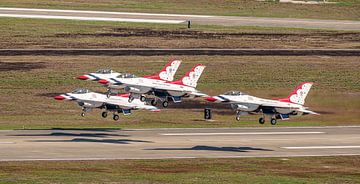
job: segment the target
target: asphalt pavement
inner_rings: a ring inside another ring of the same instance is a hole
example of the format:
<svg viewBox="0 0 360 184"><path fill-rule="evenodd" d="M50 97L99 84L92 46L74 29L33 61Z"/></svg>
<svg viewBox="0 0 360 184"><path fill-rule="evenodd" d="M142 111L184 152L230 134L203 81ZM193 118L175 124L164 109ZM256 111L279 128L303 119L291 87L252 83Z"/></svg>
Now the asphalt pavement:
<svg viewBox="0 0 360 184"><path fill-rule="evenodd" d="M134 22L161 23L175 24L186 23L190 21L194 24L213 25L236 26L248 26L271 27L303 28L310 29L320 29L343 30L360 30L360 21L338 20L305 19L285 18L255 17L225 16L199 15L168 14L152 13L115 12L101 11L91 11L69 10L47 9L12 8L0 8L0 17L34 18L53 19L63 19L82 20L105 21Z"/></svg>
<svg viewBox="0 0 360 184"><path fill-rule="evenodd" d="M360 155L360 126L307 127L274 127L252 128L219 128L159 129L109 129L105 128L81 129L60 129L56 128L45 130L0 130L0 161L50 160L91 160L114 159L159 159L182 158L230 158L253 157L281 157L314 156Z"/></svg>

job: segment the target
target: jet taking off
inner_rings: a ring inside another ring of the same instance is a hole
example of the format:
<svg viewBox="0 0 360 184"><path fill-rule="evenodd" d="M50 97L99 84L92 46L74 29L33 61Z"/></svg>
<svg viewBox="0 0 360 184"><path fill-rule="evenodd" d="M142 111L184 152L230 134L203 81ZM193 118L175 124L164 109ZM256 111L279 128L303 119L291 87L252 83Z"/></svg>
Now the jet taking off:
<svg viewBox="0 0 360 184"><path fill-rule="evenodd" d="M159 99L162 103L163 107L168 107L168 101L171 100L176 103L181 101L182 97L193 97L206 96L206 95L196 90L197 82L205 68L202 64L196 64L192 69L192 70L179 80L171 82L167 81L166 82L152 79L148 78L139 78L133 77L125 78L127 77L105 80L98 81L103 84L107 84L111 88L124 88L126 92L130 93L129 102L132 102L136 98L140 98L141 101L151 100L151 104L155 106ZM148 96L153 96L149 99Z"/></svg>
<svg viewBox="0 0 360 184"><path fill-rule="evenodd" d="M296 115L302 115L311 114L318 115L318 113L308 110L308 108L304 106L305 99L311 88L314 83L308 82L304 82L299 86L286 98L273 100L260 98L248 95L238 91L231 91L226 93L222 95L210 97L206 98L207 101L214 102L219 102L230 103L232 108L237 112L236 118L239 122L241 115L253 112L262 114L262 116L259 120L259 124L264 124L265 120L264 115L270 115L271 117L270 121L273 126L277 123L277 119L287 119L291 116Z"/></svg>
<svg viewBox="0 0 360 184"><path fill-rule="evenodd" d="M77 77L78 79L85 80L97 81L114 79L118 78L135 77L135 75L127 73L123 73L113 72L112 70L108 69L102 69L95 72L96 73L91 73ZM141 78L145 78L157 80L169 81L173 81L174 77L174 76L180 65L182 61L180 60L170 60L160 72L154 75L141 77Z"/></svg>
<svg viewBox="0 0 360 184"><path fill-rule="evenodd" d="M113 113L113 118L115 121L119 119L118 113L122 113L125 115L130 115L132 110L144 109L156 112L161 111L154 106L146 105L138 99L133 101L133 103L128 103L128 94L120 94L115 96L111 96L108 98L103 94L92 92L86 89L77 89L71 93L67 93L53 97L57 100L68 100L77 101L82 108L83 112L82 111L81 116L85 117L85 112L89 112L94 108L105 109L102 113L102 117L105 118L107 117L109 111Z"/></svg>

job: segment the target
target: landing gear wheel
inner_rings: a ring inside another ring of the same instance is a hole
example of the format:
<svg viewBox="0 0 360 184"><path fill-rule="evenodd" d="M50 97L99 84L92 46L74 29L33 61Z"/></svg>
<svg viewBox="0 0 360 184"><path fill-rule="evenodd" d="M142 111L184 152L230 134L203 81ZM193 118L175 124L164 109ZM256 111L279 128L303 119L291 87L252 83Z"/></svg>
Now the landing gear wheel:
<svg viewBox="0 0 360 184"><path fill-rule="evenodd" d="M142 95L141 97L140 95L140 100L141 102L145 102L146 101L146 97Z"/></svg>
<svg viewBox="0 0 360 184"><path fill-rule="evenodd" d="M277 121L275 118L271 118L270 124L271 123L272 125L276 125Z"/></svg>
<svg viewBox="0 0 360 184"><path fill-rule="evenodd" d="M265 120L262 116L260 119L259 117L259 122L260 124L264 124L265 122Z"/></svg>
<svg viewBox="0 0 360 184"><path fill-rule="evenodd" d="M128 102L131 103L134 99L134 97L133 96L129 96Z"/></svg>
<svg viewBox="0 0 360 184"><path fill-rule="evenodd" d="M238 114L236 117L237 122L238 121L240 121L240 116Z"/></svg>
<svg viewBox="0 0 360 184"><path fill-rule="evenodd" d="M106 113L108 112L102 112L102 114L101 114L103 118L106 118L108 114Z"/></svg>
<svg viewBox="0 0 360 184"><path fill-rule="evenodd" d="M81 114L82 117L85 117L85 113L83 111Z"/></svg>
<svg viewBox="0 0 360 184"><path fill-rule="evenodd" d="M117 121L118 119L119 121L119 115L115 115L117 114L113 115L113 120Z"/></svg>
<svg viewBox="0 0 360 184"><path fill-rule="evenodd" d="M168 107L168 101L164 101L162 104L162 105L164 108Z"/></svg>
<svg viewBox="0 0 360 184"><path fill-rule="evenodd" d="M106 94L107 99L108 98L110 98L110 94L112 93L108 92Z"/></svg>
<svg viewBox="0 0 360 184"><path fill-rule="evenodd" d="M157 105L157 101L158 100L155 99L151 100L151 104L152 106L156 106Z"/></svg>

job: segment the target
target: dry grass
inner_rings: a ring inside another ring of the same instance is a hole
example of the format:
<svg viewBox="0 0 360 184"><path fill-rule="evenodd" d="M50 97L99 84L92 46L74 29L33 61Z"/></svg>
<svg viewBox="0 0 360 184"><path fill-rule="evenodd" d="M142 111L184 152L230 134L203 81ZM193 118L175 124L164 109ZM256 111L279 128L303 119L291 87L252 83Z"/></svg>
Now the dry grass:
<svg viewBox="0 0 360 184"><path fill-rule="evenodd" d="M0 48L360 48L360 32L346 32L294 29L272 28L240 27L200 26L194 26L192 30L184 29L185 25L138 24L120 23L75 21L53 20L21 19L9 18L0 18Z"/></svg>
<svg viewBox="0 0 360 184"><path fill-rule="evenodd" d="M177 74L176 78L180 77L196 63L202 63L208 66L200 80L198 89L211 95L216 95L229 90L240 90L256 96L268 98L286 97L301 81L311 81L315 82L314 88L310 93L306 104L314 110L320 112L322 116L306 116L292 119L291 123L280 123L280 125L333 125L358 124L360 104L360 78L358 70L360 63L357 57L254 57L186 56L180 57L184 62ZM78 80L74 78L101 68L110 68L120 72L130 72L140 76L156 73L168 59L175 56L147 57L133 56L129 57L83 56L74 57L70 56L61 57L22 56L20 57L0 57L1 67L11 64L20 68L24 62L33 63L31 70L13 70L0 72L0 100L2 104L0 122L0 129L17 128L24 126L28 128L71 127L113 127L119 125L110 119L104 120L99 115L101 111L95 111L85 118L79 116L80 110L76 103L56 101L50 97L67 92L79 87L86 87L94 91L105 92L105 89L96 83ZM215 114L216 122L207 122L201 121L203 116L202 109L197 109L197 104L193 107L185 102L180 108L163 110L161 113L137 112L131 116L122 118L120 122L122 127L214 127L257 126L257 116L246 116L241 123L235 122L233 114L230 110L219 109L222 115ZM195 109L195 111L183 109L181 107Z"/></svg>
<svg viewBox="0 0 360 184"><path fill-rule="evenodd" d="M271 183L356 183L360 182L359 164L360 160L359 156L345 156L343 157L318 157L296 158L257 158L235 159L203 159L159 160L119 160L97 161L42 161L20 162L0 162L0 183L13 183L17 182L26 183L89 183L183 183Z"/></svg>

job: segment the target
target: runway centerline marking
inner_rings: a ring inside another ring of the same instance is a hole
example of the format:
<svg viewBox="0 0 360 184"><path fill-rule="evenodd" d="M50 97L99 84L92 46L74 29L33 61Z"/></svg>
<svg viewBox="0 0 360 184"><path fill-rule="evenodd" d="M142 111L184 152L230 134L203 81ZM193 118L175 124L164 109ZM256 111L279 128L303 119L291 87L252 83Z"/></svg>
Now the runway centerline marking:
<svg viewBox="0 0 360 184"><path fill-rule="evenodd" d="M198 136L215 135L284 135L301 134L322 134L326 132L226 132L222 133L165 133L160 135L169 136Z"/></svg>
<svg viewBox="0 0 360 184"><path fill-rule="evenodd" d="M280 148L289 149L347 149L360 148L360 146L304 146L302 147L282 147Z"/></svg>
<svg viewBox="0 0 360 184"><path fill-rule="evenodd" d="M177 24L185 22L185 20L172 20L152 19L147 19L127 18L115 18L95 17L90 17L70 16L61 16L55 15L57 16L47 15L36 15L18 14L0 14L0 17L4 17L21 18L26 18L45 19L56 19L75 20L79 20L98 21L105 21L124 22L133 22L152 23L160 23L173 24Z"/></svg>

